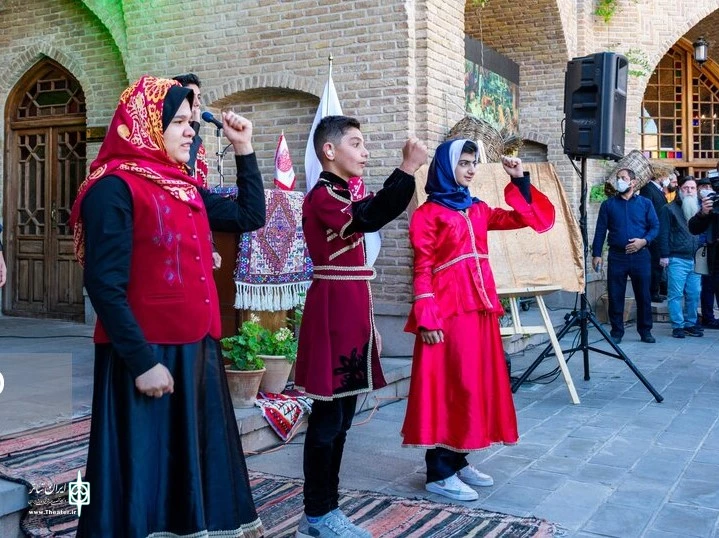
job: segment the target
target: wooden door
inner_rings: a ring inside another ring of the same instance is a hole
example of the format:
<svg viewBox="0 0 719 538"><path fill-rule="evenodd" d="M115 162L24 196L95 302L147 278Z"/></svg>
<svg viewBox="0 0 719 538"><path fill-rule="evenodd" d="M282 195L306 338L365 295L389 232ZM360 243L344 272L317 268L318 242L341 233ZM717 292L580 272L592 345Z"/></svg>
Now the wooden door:
<svg viewBox="0 0 719 538"><path fill-rule="evenodd" d="M78 83L61 67L49 60L39 64L19 83L7 108L9 117L8 150L9 157L5 172L5 221L9 276L4 301L4 312L13 315L81 320L85 317L81 267L74 261L72 233L68 224L71 207L86 170L85 114L84 97Z"/></svg>

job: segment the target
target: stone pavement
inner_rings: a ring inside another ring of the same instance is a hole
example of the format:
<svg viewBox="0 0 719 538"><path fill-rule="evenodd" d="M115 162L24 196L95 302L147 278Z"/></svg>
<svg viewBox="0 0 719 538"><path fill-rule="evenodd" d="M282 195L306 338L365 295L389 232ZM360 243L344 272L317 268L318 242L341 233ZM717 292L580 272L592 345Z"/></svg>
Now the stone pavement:
<svg viewBox="0 0 719 538"><path fill-rule="evenodd" d="M535 515L561 524L571 537L719 537L719 352L719 331L707 331L703 338L672 339L669 324L655 324L656 345L641 343L633 327L628 327L622 348L666 400L659 405L622 361L591 353L591 380L583 381L581 355L576 355L568 362L582 403L573 406L561 377L548 384L524 384L515 395L521 438L516 446L494 447L472 455L470 461L495 477L495 486L479 489L480 499L467 505L518 515ZM399 434L404 414L404 400L380 408L375 414L358 414L347 441L341 487L452 502L424 491L423 451L402 448ZM82 412L90 402L92 365L91 330L85 326L53 321L28 320L0 317L0 359L11 353L71 353L72 365L72 412ZM247 458L250 469L291 477L302 477L302 436L298 436L287 447ZM23 357L5 379L34 379L39 373L31 358ZM19 398L5 403L0 394L0 426L29 403ZM513 372L520 372L534 360L541 348L534 348L513 359ZM557 362L548 358L534 375L551 371ZM560 324L565 311L554 311L551 316ZM16 336L52 336L46 339L21 339ZM0 515L6 498L0 486ZM597 341L598 333L590 330L590 341ZM569 347L571 334L565 338L563 348Z"/></svg>

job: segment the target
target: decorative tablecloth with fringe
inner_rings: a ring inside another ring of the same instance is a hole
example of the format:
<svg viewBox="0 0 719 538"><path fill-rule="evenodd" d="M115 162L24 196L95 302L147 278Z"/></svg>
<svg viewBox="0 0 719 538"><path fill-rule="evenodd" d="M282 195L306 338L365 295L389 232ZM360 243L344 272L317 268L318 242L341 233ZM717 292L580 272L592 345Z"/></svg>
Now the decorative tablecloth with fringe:
<svg viewBox="0 0 719 538"><path fill-rule="evenodd" d="M296 191L285 191L268 188L265 192L266 206L266 224L262 229L240 235L237 260L234 276L236 287L235 308L259 311L278 311L290 309L303 303L304 294L312 280L312 263L308 253L302 228L302 205L304 193Z"/></svg>

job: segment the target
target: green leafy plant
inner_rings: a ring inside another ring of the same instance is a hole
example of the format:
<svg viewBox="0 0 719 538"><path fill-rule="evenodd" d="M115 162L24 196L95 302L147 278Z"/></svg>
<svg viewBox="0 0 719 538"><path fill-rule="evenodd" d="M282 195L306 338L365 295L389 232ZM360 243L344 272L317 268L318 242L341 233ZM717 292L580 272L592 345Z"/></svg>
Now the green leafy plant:
<svg viewBox="0 0 719 538"><path fill-rule="evenodd" d="M618 8L619 0L597 0L596 6L594 14L602 19L604 23L609 24L609 23L616 12Z"/></svg>
<svg viewBox="0 0 719 538"><path fill-rule="evenodd" d="M645 77L652 73L652 67L645 52L637 48L629 48L625 55L629 63L629 69L628 73L630 76L641 77Z"/></svg>
<svg viewBox="0 0 719 538"><path fill-rule="evenodd" d="M589 195L589 199L590 203L600 203L606 200L608 197L605 191L605 184L598 184L591 187Z"/></svg>
<svg viewBox="0 0 719 538"><path fill-rule="evenodd" d="M285 356L289 363L294 363L297 355L297 339L289 328L283 327L273 332L262 326L257 316L252 315L249 320L243 322L236 335L221 339L222 353L224 358L228 359L232 364L231 368L238 370L258 370L265 367L263 359L259 355Z"/></svg>
<svg viewBox="0 0 719 538"><path fill-rule="evenodd" d="M297 341L292 332L289 328L283 327L276 331L268 334L267 340L263 342L265 351L260 354L283 356L291 363L295 362L297 354Z"/></svg>
<svg viewBox="0 0 719 538"><path fill-rule="evenodd" d="M231 362L231 368L237 370L259 370L265 367L264 361L256 355L263 354L263 341L268 339L269 331L259 324L259 318L253 315L250 319L242 323L236 335L229 337L225 337L220 340L223 357Z"/></svg>

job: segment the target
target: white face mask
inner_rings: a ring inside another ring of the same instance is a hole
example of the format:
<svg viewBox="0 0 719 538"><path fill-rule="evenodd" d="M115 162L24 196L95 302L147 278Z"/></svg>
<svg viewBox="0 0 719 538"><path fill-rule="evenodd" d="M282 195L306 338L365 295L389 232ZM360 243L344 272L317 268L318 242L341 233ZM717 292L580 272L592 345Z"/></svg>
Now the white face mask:
<svg viewBox="0 0 719 538"><path fill-rule="evenodd" d="M670 184L670 180L667 178L665 178L661 183L662 187L667 188Z"/></svg>
<svg viewBox="0 0 719 538"><path fill-rule="evenodd" d="M620 178L618 178L616 183L616 187L617 191L621 194L626 192L630 187L630 183L624 179Z"/></svg>

